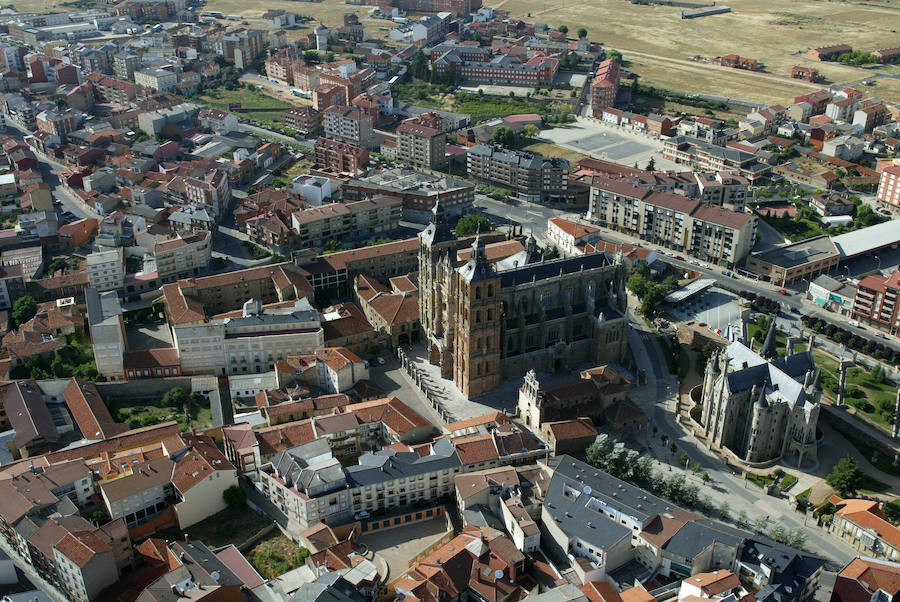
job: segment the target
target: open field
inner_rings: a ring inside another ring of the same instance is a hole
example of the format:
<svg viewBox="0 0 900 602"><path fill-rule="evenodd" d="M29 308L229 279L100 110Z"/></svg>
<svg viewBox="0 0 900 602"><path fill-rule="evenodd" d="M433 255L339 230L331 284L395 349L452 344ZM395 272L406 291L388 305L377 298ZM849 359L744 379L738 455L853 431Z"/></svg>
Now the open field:
<svg viewBox="0 0 900 602"><path fill-rule="evenodd" d="M566 24L571 28L583 26L589 30L589 38L622 51L628 61L628 50L681 59L696 55L707 57L733 53L758 59L764 63L768 72L779 75L788 75L793 64L815 66L831 82L839 83L865 78L871 71L830 63L819 63L794 55L811 47L829 44L845 43L866 51L896 46L900 43L897 24L900 20L900 7L894 3L830 2L799 0L786 4L762 0L735 0L728 3L733 13L687 20L680 19L680 10L674 7L634 5L624 0L566 0L562 3L548 4L542 0L500 0L489 4L510 12L510 16L531 21L544 21L555 26ZM682 68L668 73L658 63L652 73L645 73L639 64L631 67L642 76L643 83L658 85L674 89L769 101L785 100L798 88L790 81L761 83L764 78L750 76L745 78L692 77ZM719 75L719 71L711 66L698 65L696 70ZM886 99L900 101L900 90L892 96L885 94ZM760 80L759 90L751 83Z"/></svg>
<svg viewBox="0 0 900 602"><path fill-rule="evenodd" d="M256 121L272 124L280 123L281 117L281 111L294 105L274 97L259 89L252 91L245 87L234 90L227 90L223 88L218 88L207 92L196 97L197 101L222 110L228 110L229 103L237 102L246 108L272 108L271 112L265 111L242 114Z"/></svg>
<svg viewBox="0 0 900 602"><path fill-rule="evenodd" d="M547 156L561 157L569 161L573 166L578 161L587 157L587 155L571 150L565 148L552 143L542 142L539 142L526 146L523 150L534 152Z"/></svg>

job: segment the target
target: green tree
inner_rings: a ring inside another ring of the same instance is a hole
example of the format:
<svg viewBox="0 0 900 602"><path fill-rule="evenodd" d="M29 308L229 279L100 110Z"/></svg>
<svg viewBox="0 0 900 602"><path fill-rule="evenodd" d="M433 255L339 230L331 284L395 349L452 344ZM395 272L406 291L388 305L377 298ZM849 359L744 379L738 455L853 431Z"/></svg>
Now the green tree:
<svg viewBox="0 0 900 602"><path fill-rule="evenodd" d="M697 474L701 472L702 470L702 466L699 462L695 462L695 463L691 465L690 469L692 473Z"/></svg>
<svg viewBox="0 0 900 602"><path fill-rule="evenodd" d="M895 524L900 524L900 503L893 501L895 502L885 503L882 508L888 520Z"/></svg>
<svg viewBox="0 0 900 602"><path fill-rule="evenodd" d="M409 71L413 78L420 79L425 79L428 71L428 61L422 49L418 49L411 58L409 64Z"/></svg>
<svg viewBox="0 0 900 602"><path fill-rule="evenodd" d="M462 237L474 235L478 232L487 232L493 230L493 225L486 216L479 214L464 217L459 220L456 226L455 233L457 237Z"/></svg>
<svg viewBox="0 0 900 602"><path fill-rule="evenodd" d="M582 27L583 28L579 28L577 34L580 39L582 38L586 38L588 32L586 28Z"/></svg>
<svg viewBox="0 0 900 602"><path fill-rule="evenodd" d="M59 355L52 360L50 367L52 374L57 378L68 378L72 376L72 368L66 364Z"/></svg>
<svg viewBox="0 0 900 602"><path fill-rule="evenodd" d="M337 252L343 250L343 244L339 241L334 239L330 239L332 240L327 241L325 247L325 253L330 253Z"/></svg>
<svg viewBox="0 0 900 602"><path fill-rule="evenodd" d="M303 53L302 57L304 61L308 64L317 63L320 61L320 57L319 53L315 50L308 50Z"/></svg>
<svg viewBox="0 0 900 602"><path fill-rule="evenodd" d="M607 51L606 56L607 59L621 63L623 62L623 55L617 50L614 49Z"/></svg>
<svg viewBox="0 0 900 602"><path fill-rule="evenodd" d="M630 276L625 287L639 299L643 299L646 295L651 285L650 281L645 276L639 272L635 271Z"/></svg>
<svg viewBox="0 0 900 602"><path fill-rule="evenodd" d="M26 323L36 314L37 308L37 304L34 298L26 295L17 299L14 303L12 313L13 320L17 326Z"/></svg>
<svg viewBox="0 0 900 602"><path fill-rule="evenodd" d="M647 163L645 169L648 171L653 171L655 168L655 160L651 155L651 157Z"/></svg>
<svg viewBox="0 0 900 602"><path fill-rule="evenodd" d="M680 465L685 466L689 463L690 458L688 454L686 452L682 452L680 456L679 457L679 461Z"/></svg>
<svg viewBox="0 0 900 602"><path fill-rule="evenodd" d="M162 403L167 407L178 409L182 409L187 398L185 391L180 387L174 387L165 393L162 399Z"/></svg>
<svg viewBox="0 0 900 602"><path fill-rule="evenodd" d="M720 515L723 520L728 520L730 513L730 506L727 501L723 501L719 507L719 511Z"/></svg>
<svg viewBox="0 0 900 602"><path fill-rule="evenodd" d="M490 141L491 143L500 145L510 149L515 148L516 144L516 136L514 131L510 128L506 126L498 126L492 134Z"/></svg>
<svg viewBox="0 0 900 602"><path fill-rule="evenodd" d="M707 471L703 471L701 475L701 478L704 483L707 484L711 481L711 477Z"/></svg>
<svg viewBox="0 0 900 602"><path fill-rule="evenodd" d="M826 482L830 485L842 496L850 495L856 493L863 480L863 475L854 459L848 456L840 460L835 466L832 471L826 478Z"/></svg>
<svg viewBox="0 0 900 602"><path fill-rule="evenodd" d="M536 138L539 134L540 130L536 125L532 124L528 124L524 126L523 131L524 135L529 138Z"/></svg>
<svg viewBox="0 0 900 602"><path fill-rule="evenodd" d="M95 525L100 526L105 524L109 522L110 518L106 512L102 509L98 509L91 514L91 520Z"/></svg>
<svg viewBox="0 0 900 602"><path fill-rule="evenodd" d="M565 34L567 34L569 30L568 26L564 24L557 29L561 32Z"/></svg>
<svg viewBox="0 0 900 602"><path fill-rule="evenodd" d="M243 507L246 503L247 495L245 489L239 485L232 485L222 492L223 498L228 507L233 508L238 508Z"/></svg>

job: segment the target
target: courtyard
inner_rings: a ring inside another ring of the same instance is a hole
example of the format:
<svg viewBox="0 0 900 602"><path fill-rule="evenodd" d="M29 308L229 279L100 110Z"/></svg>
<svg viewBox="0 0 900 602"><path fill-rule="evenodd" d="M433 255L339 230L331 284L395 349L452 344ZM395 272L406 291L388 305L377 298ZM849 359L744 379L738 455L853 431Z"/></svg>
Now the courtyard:
<svg viewBox="0 0 900 602"><path fill-rule="evenodd" d="M579 118L576 122L543 130L540 139L596 159L606 160L630 166L636 164L643 168L653 157L656 170L679 170L679 165L661 158L662 143L652 138L589 119Z"/></svg>

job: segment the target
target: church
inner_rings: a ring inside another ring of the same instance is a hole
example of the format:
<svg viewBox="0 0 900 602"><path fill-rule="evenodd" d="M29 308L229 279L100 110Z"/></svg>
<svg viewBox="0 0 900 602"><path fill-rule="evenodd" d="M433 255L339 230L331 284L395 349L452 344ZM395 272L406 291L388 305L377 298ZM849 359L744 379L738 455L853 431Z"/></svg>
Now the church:
<svg viewBox="0 0 900 602"><path fill-rule="evenodd" d="M461 243L445 220L439 204L435 204L431 222L419 235L419 302L420 318L431 363L440 366L442 376L453 381L466 396L473 398L495 391L506 378L520 379L529 370L548 372L572 371L580 364L596 365L621 361L627 352L626 269L621 253L610 254L602 252L577 257L548 260L543 259L532 236L527 240L523 256L517 261L494 265L488 259L480 236L476 235L469 260L460 267L456 259Z"/></svg>

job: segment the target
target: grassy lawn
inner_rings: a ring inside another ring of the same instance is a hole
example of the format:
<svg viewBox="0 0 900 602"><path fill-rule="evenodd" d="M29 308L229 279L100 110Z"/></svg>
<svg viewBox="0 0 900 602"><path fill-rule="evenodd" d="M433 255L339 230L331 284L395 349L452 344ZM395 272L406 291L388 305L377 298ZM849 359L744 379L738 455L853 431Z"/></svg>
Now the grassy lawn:
<svg viewBox="0 0 900 602"><path fill-rule="evenodd" d="M560 157L567 160L573 165L582 159L587 158L587 156L578 152L567 149L552 143L540 142L526 146L522 149L546 156Z"/></svg>
<svg viewBox="0 0 900 602"><path fill-rule="evenodd" d="M191 538L200 540L209 548L215 548L230 544L240 545L264 528L271 524L271 520L259 515L248 506L238 508L228 508L189 527L185 531ZM156 536L166 539L177 539L180 535L176 530L162 532Z"/></svg>
<svg viewBox="0 0 900 602"><path fill-rule="evenodd" d="M771 484L776 480L776 476L772 474L759 475L750 473L747 478L749 480L762 488L764 488Z"/></svg>
<svg viewBox="0 0 900 602"><path fill-rule="evenodd" d="M262 88L252 91L244 87L234 90L228 90L221 88L210 90L191 99L212 107L227 111L229 103L241 103L243 108L271 108L272 111L245 113L239 113L241 117L264 123L275 124L280 123L282 110L296 106L266 94Z"/></svg>
<svg viewBox="0 0 900 602"><path fill-rule="evenodd" d="M781 491L787 491L792 487L798 482L798 478L794 475L788 473L783 476L779 484Z"/></svg>
<svg viewBox="0 0 900 602"><path fill-rule="evenodd" d="M840 435L848 441L871 463L878 469L887 474L894 476L900 476L900 466L894 466L892 458L885 454L878 452L876 457L876 449L864 441L846 433L840 431Z"/></svg>
<svg viewBox="0 0 900 602"><path fill-rule="evenodd" d="M762 344L764 339L761 335L761 330L757 324L753 323L749 323L747 326L747 330L748 336L753 342L754 349L758 349ZM780 356L786 355L787 337L779 332L776 331L776 347Z"/></svg>
<svg viewBox="0 0 900 602"><path fill-rule="evenodd" d="M263 259L272 256L272 253L266 249L248 241L242 241L241 245L248 249L248 251L252 259Z"/></svg>
<svg viewBox="0 0 900 602"><path fill-rule="evenodd" d="M111 413L116 421L127 423L132 428L136 428L155 425L172 420L178 420L182 431L193 429L204 429L212 426L211 408L192 404L190 424L182 409L162 406L159 401L152 402L148 401L121 399L116 399L107 402Z"/></svg>
<svg viewBox="0 0 900 602"><path fill-rule="evenodd" d="M427 83L417 80L413 82L396 85L393 89L394 97L401 102L410 102L422 107L435 108L469 114L474 122L486 118L528 113L538 113L543 114L564 111L568 111L571 107L566 103L526 98L525 94L531 90L523 87L521 94L514 97L485 94L481 95L462 91L453 93L451 87Z"/></svg>
<svg viewBox="0 0 900 602"><path fill-rule="evenodd" d="M890 486L880 481L869 475L864 473L862 482L859 489L859 493L881 493L889 490Z"/></svg>
<svg viewBox="0 0 900 602"><path fill-rule="evenodd" d="M817 221L798 216L790 218L765 219L766 223L792 242L803 240L826 233Z"/></svg>
<svg viewBox="0 0 900 602"><path fill-rule="evenodd" d="M304 564L309 554L308 550L296 544L279 532L277 532L261 541L246 554L248 560L265 579L272 579Z"/></svg>
<svg viewBox="0 0 900 602"><path fill-rule="evenodd" d="M853 366L848 369L844 402L856 409L856 413L885 432L890 434L892 427L893 413L896 402L896 387L888 383L880 383L872 379L870 371L861 366ZM816 364L822 371L823 385L823 396L834 404L837 400L837 388L840 376L839 364L836 357L820 349L814 349L813 353Z"/></svg>

